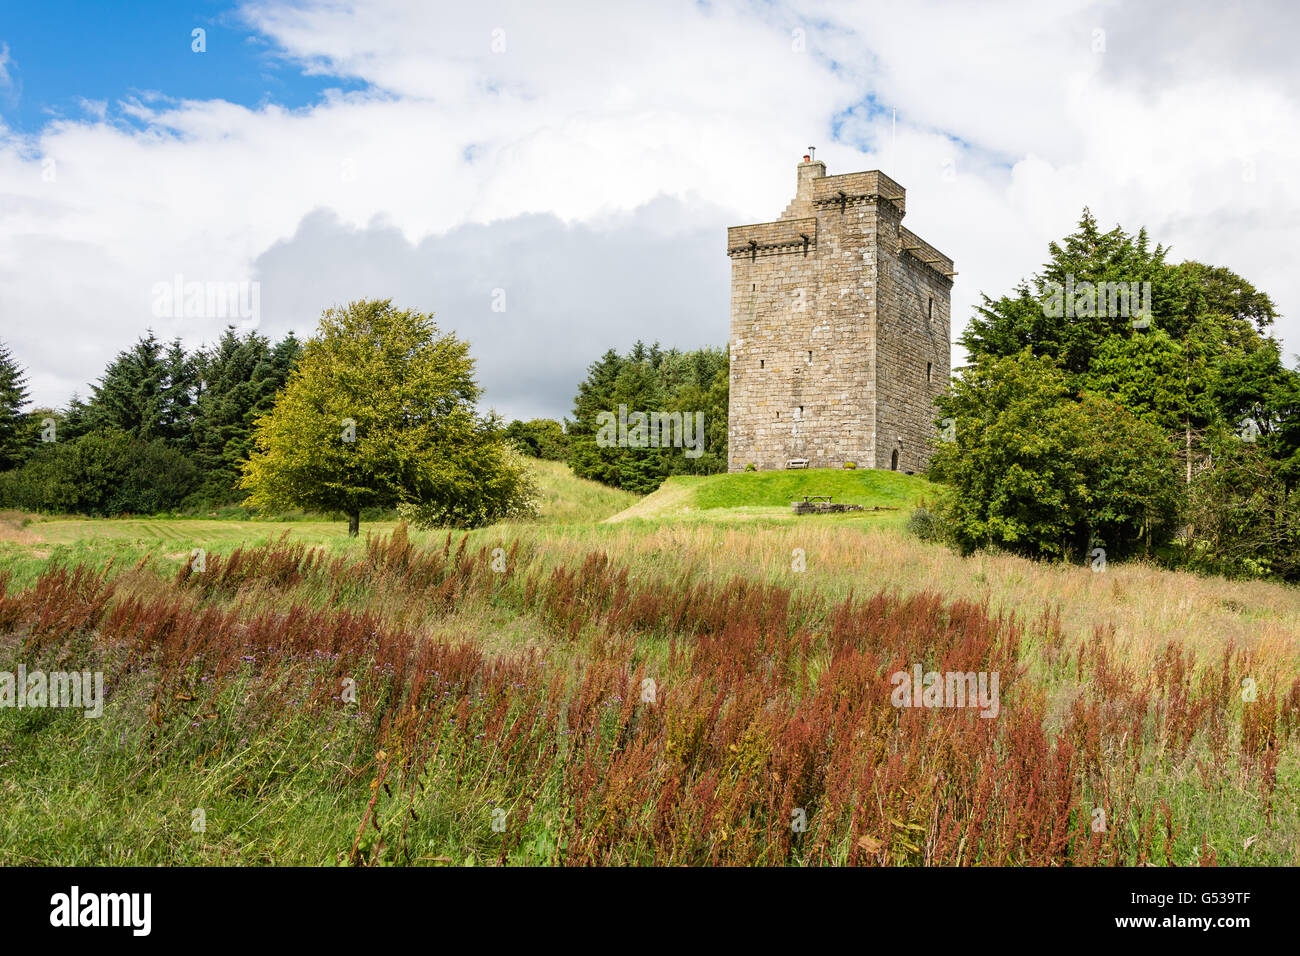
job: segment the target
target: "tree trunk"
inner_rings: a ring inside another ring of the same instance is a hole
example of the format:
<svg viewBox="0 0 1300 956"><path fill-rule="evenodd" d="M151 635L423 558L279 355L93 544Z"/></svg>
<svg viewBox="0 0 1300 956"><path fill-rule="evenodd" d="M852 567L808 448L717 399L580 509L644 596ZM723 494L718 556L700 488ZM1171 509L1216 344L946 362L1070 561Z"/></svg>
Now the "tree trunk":
<svg viewBox="0 0 1300 956"><path fill-rule="evenodd" d="M360 515L358 509L348 513L349 528L348 533L349 537L357 537L359 533L359 527Z"/></svg>

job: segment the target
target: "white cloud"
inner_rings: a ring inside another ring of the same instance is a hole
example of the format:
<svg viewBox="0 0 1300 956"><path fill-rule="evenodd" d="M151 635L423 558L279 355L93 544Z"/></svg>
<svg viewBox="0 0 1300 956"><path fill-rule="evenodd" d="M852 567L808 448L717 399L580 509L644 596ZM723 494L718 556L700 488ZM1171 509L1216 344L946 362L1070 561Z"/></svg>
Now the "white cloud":
<svg viewBox="0 0 1300 956"><path fill-rule="evenodd" d="M908 188L908 225L958 261L953 316L962 324L981 291L999 294L1044 261L1047 241L1067 233L1087 204L1105 225L1145 226L1175 254L1231 266L1276 297L1287 343L1299 343L1300 282L1289 265L1300 207L1291 173L1300 157L1296 74L1274 25L1296 18L1283 7L1240 15L1208 45L1188 23L1211 29L1210 8L1086 2L985 6L714 3L429 5L308 0L249 3L242 14L283 55L327 75L362 79L369 92L332 94L306 111L144 97L53 124L32 141L0 130L0 311L3 337L30 369L38 401L61 404L146 327L196 343L217 335L221 320L159 322L149 314L151 286L178 273L199 280L261 279L265 324L309 332L320 305L365 294L406 295L473 339L489 401L518 414L563 412L582 367L606 348L642 338L687 345L727 340L725 225L775 218L793 193L795 161L810 142L835 173L880 167ZM502 274L531 302L499 330L473 310Z"/></svg>

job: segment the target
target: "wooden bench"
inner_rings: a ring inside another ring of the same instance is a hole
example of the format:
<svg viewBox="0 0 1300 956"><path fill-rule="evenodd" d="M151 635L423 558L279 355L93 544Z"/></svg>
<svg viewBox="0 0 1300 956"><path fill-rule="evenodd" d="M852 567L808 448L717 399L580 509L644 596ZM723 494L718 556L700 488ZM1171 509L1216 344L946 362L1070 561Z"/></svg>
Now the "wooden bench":
<svg viewBox="0 0 1300 956"><path fill-rule="evenodd" d="M792 469L807 469L809 466L809 460L805 458L797 458L795 459L789 459L786 466L787 470Z"/></svg>
<svg viewBox="0 0 1300 956"><path fill-rule="evenodd" d="M804 502L824 502L831 503L834 497L827 495L804 495L803 498Z"/></svg>

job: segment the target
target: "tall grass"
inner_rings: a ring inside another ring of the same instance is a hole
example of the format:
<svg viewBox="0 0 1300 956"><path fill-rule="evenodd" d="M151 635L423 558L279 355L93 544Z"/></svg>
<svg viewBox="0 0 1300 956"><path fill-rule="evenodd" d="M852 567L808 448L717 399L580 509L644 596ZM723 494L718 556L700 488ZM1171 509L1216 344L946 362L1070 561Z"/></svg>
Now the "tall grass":
<svg viewBox="0 0 1300 956"><path fill-rule="evenodd" d="M1037 603L1036 614L1001 606L994 588L894 587L886 574L863 580L824 532L798 529L808 571L789 570L789 537L687 528L639 537L625 529L557 539L539 531L415 540L403 528L337 554L285 540L208 555L205 569L158 576L145 561L129 569L49 566L22 589L0 581L0 665L102 667L109 687L102 721L54 710L0 712L0 752L8 767L0 856L6 862L130 862L1000 865L1297 863L1300 681L1268 642L1223 642L1212 653L1169 641L1137 658L1104 620L1079 628L1070 607ZM891 675L920 665L924 670L999 673L1001 712L894 707Z"/></svg>

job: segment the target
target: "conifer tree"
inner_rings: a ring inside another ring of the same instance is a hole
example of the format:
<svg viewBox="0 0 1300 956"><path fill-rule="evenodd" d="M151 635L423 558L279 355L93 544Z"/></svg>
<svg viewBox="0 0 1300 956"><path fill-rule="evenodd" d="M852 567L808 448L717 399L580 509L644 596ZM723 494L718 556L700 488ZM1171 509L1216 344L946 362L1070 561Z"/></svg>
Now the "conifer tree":
<svg viewBox="0 0 1300 956"><path fill-rule="evenodd" d="M32 422L23 410L29 399L26 374L13 357L8 347L0 342L0 471L16 467L26 456L34 439Z"/></svg>

